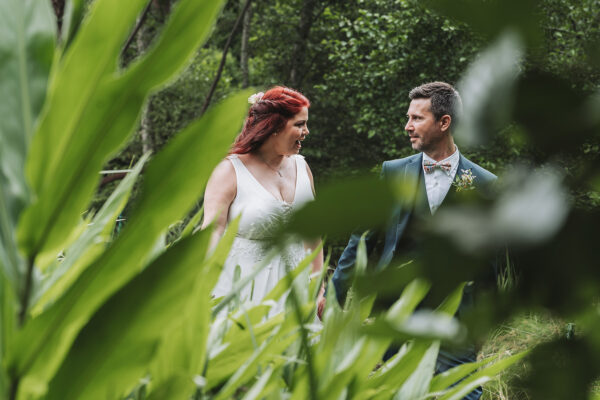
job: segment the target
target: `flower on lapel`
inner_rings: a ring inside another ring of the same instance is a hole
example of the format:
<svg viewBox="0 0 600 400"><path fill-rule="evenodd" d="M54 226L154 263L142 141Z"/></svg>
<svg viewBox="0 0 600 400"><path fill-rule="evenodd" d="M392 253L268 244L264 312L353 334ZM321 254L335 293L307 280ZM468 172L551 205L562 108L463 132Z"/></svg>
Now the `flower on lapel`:
<svg viewBox="0 0 600 400"><path fill-rule="evenodd" d="M465 190L471 190L475 189L474 183L475 175L473 175L471 169L461 169L462 173L459 175L461 176L457 175L452 185L455 187L457 192Z"/></svg>

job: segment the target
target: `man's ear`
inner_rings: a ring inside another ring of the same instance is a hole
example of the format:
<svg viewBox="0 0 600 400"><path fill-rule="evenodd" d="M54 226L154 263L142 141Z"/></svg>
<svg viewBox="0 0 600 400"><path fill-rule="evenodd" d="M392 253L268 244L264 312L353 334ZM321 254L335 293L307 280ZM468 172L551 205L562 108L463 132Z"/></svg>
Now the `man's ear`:
<svg viewBox="0 0 600 400"><path fill-rule="evenodd" d="M451 116L449 115L443 115L440 119L440 129L444 132L449 131L452 120Z"/></svg>

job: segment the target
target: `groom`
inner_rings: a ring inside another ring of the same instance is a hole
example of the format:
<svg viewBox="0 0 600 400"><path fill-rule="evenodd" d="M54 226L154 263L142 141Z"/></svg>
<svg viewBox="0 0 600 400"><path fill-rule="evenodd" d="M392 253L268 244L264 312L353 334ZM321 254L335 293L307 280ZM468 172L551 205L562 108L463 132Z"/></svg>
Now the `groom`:
<svg viewBox="0 0 600 400"><path fill-rule="evenodd" d="M375 233L368 234L366 238L367 249L369 253L376 247L382 248L378 268L386 267L395 255L406 255L418 250L416 237L412 233L415 226L436 212L450 193L456 189L451 187L456 177L461 177L463 170L470 171L474 178L471 184L475 187L485 187L495 180L496 176L462 156L454 143L452 134L462 106L459 94L451 85L443 82L432 82L417 87L410 91L409 96L411 100L407 114L408 120L405 129L408 135L413 149L420 153L405 158L383 162L382 177L397 176L410 179L417 183L416 200L410 206L406 206L394 213L383 238L383 243L379 244ZM355 234L350 239L348 244L340 258L332 280L339 303L343 304L352 279L358 245L361 235ZM458 353L451 353L440 351L436 368L438 373L463 363L475 361L476 355L474 349ZM480 389L469 394L465 399L476 400L482 395ZM324 302L320 301L319 308L321 312Z"/></svg>

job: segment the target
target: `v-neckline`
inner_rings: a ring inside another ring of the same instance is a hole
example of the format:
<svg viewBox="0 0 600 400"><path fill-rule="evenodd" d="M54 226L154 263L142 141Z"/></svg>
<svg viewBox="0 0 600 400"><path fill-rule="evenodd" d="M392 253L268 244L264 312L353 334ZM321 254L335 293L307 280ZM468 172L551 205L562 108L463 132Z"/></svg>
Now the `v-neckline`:
<svg viewBox="0 0 600 400"><path fill-rule="evenodd" d="M271 198L280 203L290 206L294 204L296 199L296 195L298 190L298 164L296 160L294 156L294 162L296 173L294 188L294 193L292 197L292 202L287 202L283 197L280 199L278 198L261 183L252 173L247 167L241 158L237 157L243 167L258 186L268 194Z"/></svg>

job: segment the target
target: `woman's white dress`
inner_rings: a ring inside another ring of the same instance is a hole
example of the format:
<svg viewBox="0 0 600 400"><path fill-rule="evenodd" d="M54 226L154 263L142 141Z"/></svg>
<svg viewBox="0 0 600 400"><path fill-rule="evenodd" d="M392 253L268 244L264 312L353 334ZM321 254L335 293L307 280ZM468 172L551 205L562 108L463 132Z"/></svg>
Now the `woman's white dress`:
<svg viewBox="0 0 600 400"><path fill-rule="evenodd" d="M304 158L299 155L291 156L296 165L296 181L294 198L291 204L277 198L263 186L259 182L236 155L227 156L235 170L237 182L237 194L229 209L228 223L241 215L238 233L213 293L215 297L223 296L231 292L235 279L236 266L239 265L242 279L250 274L266 257L272 247L272 229L288 218L292 212L314 198ZM268 265L258 273L253 282L245 286L240 294L243 302L249 300L254 304L258 304L275 286L286 273L287 268L295 268L306 255L303 241L297 240L290 243L270 261ZM283 305L281 301L276 307L272 308L270 314L274 314L282 309Z"/></svg>

